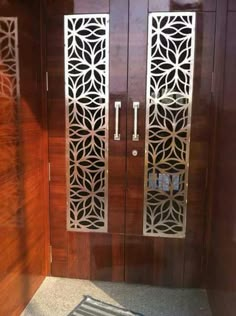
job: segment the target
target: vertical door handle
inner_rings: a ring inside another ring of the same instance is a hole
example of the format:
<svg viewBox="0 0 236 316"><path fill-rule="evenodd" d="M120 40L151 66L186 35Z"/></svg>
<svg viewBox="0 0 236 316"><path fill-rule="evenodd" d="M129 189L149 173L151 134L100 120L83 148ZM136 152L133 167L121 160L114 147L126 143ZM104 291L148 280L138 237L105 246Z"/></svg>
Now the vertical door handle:
<svg viewBox="0 0 236 316"><path fill-rule="evenodd" d="M115 101L114 108L115 106L115 129L114 140L120 140L119 127L119 110L121 107L121 102L119 101Z"/></svg>
<svg viewBox="0 0 236 316"><path fill-rule="evenodd" d="M133 102L134 116L134 129L132 137L133 142L134 141L139 141L138 126L138 110L140 106L140 103L138 102Z"/></svg>

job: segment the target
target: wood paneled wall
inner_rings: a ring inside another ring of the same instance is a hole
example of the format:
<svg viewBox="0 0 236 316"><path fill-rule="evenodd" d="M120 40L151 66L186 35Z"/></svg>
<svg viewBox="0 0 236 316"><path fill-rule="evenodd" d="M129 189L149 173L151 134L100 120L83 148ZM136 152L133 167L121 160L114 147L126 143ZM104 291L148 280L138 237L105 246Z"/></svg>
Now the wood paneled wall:
<svg viewBox="0 0 236 316"><path fill-rule="evenodd" d="M19 35L20 79L21 100L18 111L11 107L6 107L4 99L0 97L0 248L2 256L0 262L0 315L19 315L48 272L49 267L48 226L48 203L47 164L48 146L46 102L43 71L46 59L43 45L45 32L42 12L43 1L26 1L0 1L0 16L18 17ZM209 158L213 165L209 175L209 228L207 234L208 261L206 275L209 297L214 316L234 316L236 308L236 279L235 275L236 259L236 200L234 191L236 186L236 108L235 104L236 96L235 84L236 62L235 56L236 48L236 5L234 0L216 0L191 1L187 5L185 0L159 1L148 0L152 10L166 10L172 5L171 9L194 9L194 3L201 7L201 11L214 11L217 7L215 53L215 74L213 95L211 148L213 153ZM48 9L55 14L65 14L70 12L73 1L60 1L63 5L59 5L53 0L48 0ZM197 240L190 239L187 251L192 252L191 265L200 265L193 252L198 252ZM55 120L55 135L51 135L55 141L55 147L62 128L59 121ZM101 0L100 4L102 12L108 4L108 0ZM186 273L192 274L193 267L186 264ZM86 3L90 9L97 2L90 0ZM185 286L192 282L191 277L186 277ZM202 237L204 223L199 222ZM61 188L59 186L55 196L59 196ZM198 275L194 275L195 279L201 279ZM209 18L205 26L209 27ZM79 0L74 5L80 6ZM65 111L59 106L58 111ZM55 11L60 7L62 12ZM56 160L60 164L65 162ZM58 154L55 150L55 159ZM65 264L62 259L61 265ZM60 238L56 241L60 243Z"/></svg>
<svg viewBox="0 0 236 316"><path fill-rule="evenodd" d="M0 16L18 17L20 84L21 99L17 108L15 103L5 102L4 98L0 95L0 250L1 254L0 265L0 315L19 315L23 308L27 304L47 273L48 248L47 181L47 135L45 110L42 105L45 99L41 89L44 83L42 75L41 61L43 52L41 44L42 33L40 20L41 16L41 1L0 1ZM36 310L35 315L40 314Z"/></svg>
<svg viewBox="0 0 236 316"><path fill-rule="evenodd" d="M213 99L215 116L214 143L213 168L211 178L211 192L210 196L212 201L211 206L210 231L208 235L210 240L207 270L207 282L209 298L212 311L214 316L234 316L236 313L236 276L235 272L236 262L236 194L235 194L236 182L236 92L235 88L236 84L236 22L235 1L229 1L228 6L226 1L218 1L217 27L216 32L215 85Z"/></svg>

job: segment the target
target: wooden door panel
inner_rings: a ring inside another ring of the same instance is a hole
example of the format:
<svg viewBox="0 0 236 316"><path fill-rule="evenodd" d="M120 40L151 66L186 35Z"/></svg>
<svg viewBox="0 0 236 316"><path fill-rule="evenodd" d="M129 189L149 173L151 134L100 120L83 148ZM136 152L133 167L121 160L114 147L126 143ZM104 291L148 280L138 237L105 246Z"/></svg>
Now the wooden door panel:
<svg viewBox="0 0 236 316"><path fill-rule="evenodd" d="M125 278L127 282L149 284L162 286L181 287L183 286L183 273L184 245L184 239L177 239L173 241L173 239L128 235L126 238L126 263Z"/></svg>
<svg viewBox="0 0 236 316"><path fill-rule="evenodd" d="M50 204L52 257L52 275L91 279L135 282L171 286L200 286L202 281L205 219L205 203L206 179L208 160L209 110L211 99L211 83L213 64L215 16L214 12L197 13L196 46L191 141L186 238L143 237L144 162L146 99L148 12L159 10L201 10L192 5L194 0L184 7L185 2L177 1L173 8L168 1L140 0L111 0L110 4L105 0L99 6L97 1L75 1L73 8L61 1L55 11L48 5L48 61L49 83L48 101L49 105L49 158L51 165ZM63 13L67 14L80 13L110 13L109 30L110 49L109 76L109 125L108 220L108 233L68 232L66 228L66 198L65 113ZM122 106L120 110L120 141L114 140L115 124L114 101L120 101ZM138 125L139 141L133 141L134 117L133 102L140 102L138 113ZM214 10L215 0L202 1L203 10ZM133 156L133 150L137 150L139 155Z"/></svg>
<svg viewBox="0 0 236 316"><path fill-rule="evenodd" d="M144 156L145 122L145 109L146 99L145 95L146 89L146 69L147 47L147 20L148 16L147 11L148 0L130 0L129 17L129 44L128 87L128 97L129 95L127 110L127 182L126 205L126 224L125 233L142 235L143 209L143 190ZM138 110L138 125L139 141L132 141L132 137L134 129L134 117L133 102L140 102L140 106ZM132 150L137 150L138 154L136 157L132 155Z"/></svg>
<svg viewBox="0 0 236 316"><path fill-rule="evenodd" d="M130 4L129 63L129 89L128 93L130 102L128 106L128 113L127 120L128 124L127 143L127 193L126 216L125 257L126 268L125 273L125 279L129 282L149 283L167 286L194 286L198 287L202 285L203 277L205 215L205 201L206 185L205 181L207 173L208 159L209 125L210 119L208 115L211 103L211 82L213 67L214 45L215 12L197 13L196 43L193 104L192 109L192 116L189 181L186 237L182 239L173 238L147 237L142 236L143 214L143 157L139 160L131 155L132 148L142 148L144 142L141 135L139 145L129 141L132 131L132 100L136 100L138 95L142 100L146 95L146 89L143 85L146 79L146 72L141 70L140 64L146 64L146 53L139 57L141 63L137 65L136 59L141 50L136 37L135 29L140 29L140 42L147 43L147 31L141 31L148 25L142 22L142 15L146 13L144 7L136 2L134 10L131 0ZM153 10L156 5L161 2L151 1ZM138 78L144 78L139 81L134 74L135 71L139 72ZM146 132L141 118L141 131ZM145 116L141 109L141 116ZM142 150L140 156L144 155ZM143 23L141 27L138 23ZM133 90L132 85L136 86Z"/></svg>
<svg viewBox="0 0 236 316"><path fill-rule="evenodd" d="M47 25L48 33L47 42L47 70L49 74L48 79L48 84L50 88L48 92L48 108L49 130L49 159L51 166L50 170L51 174L50 191L50 224L52 255L53 262L51 266L51 273L55 276L67 276L68 270L68 260L67 253L68 234L66 230L66 215L65 217L66 201L65 194L66 190L65 161L65 112L64 89L64 54L63 31L63 20L61 16L54 16L47 19Z"/></svg>
<svg viewBox="0 0 236 316"><path fill-rule="evenodd" d="M196 37L195 60L194 81L191 136L190 153L189 164L190 162L189 177L188 200L187 219L185 249L184 278L184 286L189 287L197 287L202 286L203 279L204 249L204 239L206 226L206 191L207 185L206 180L208 169L209 139L211 124L211 118L209 115L212 95L211 90L213 66L214 46L215 12L205 12L203 13L197 13L196 26Z"/></svg>
<svg viewBox="0 0 236 316"><path fill-rule="evenodd" d="M88 1L80 0L75 0L74 3L74 13L80 13L78 14L87 13L109 13L109 4L110 6L109 0L99 0L101 1L93 0L86 0Z"/></svg>
<svg viewBox="0 0 236 316"><path fill-rule="evenodd" d="M108 231L112 233L124 233L125 211L126 167L126 114L127 92L127 56L128 26L128 0L114 1L110 1L110 30L109 34L110 40L110 52L109 56L110 62L109 79L109 90L110 94L109 103L109 160L108 164L109 168L108 187L108 206L109 210L108 219ZM121 108L119 114L120 123L119 126L120 140L118 141L114 140L115 126L115 111L114 107L115 101L121 101Z"/></svg>
<svg viewBox="0 0 236 316"><path fill-rule="evenodd" d="M236 11L236 4L234 0L229 0L228 9L230 11Z"/></svg>
<svg viewBox="0 0 236 316"><path fill-rule="evenodd" d="M114 141L114 102L118 100L123 104L120 113L120 131L126 131L127 70L128 6L128 1L111 1L109 10L109 2L105 0L102 4L92 0L88 1L76 1L74 7L67 5L62 1L56 6L51 3L48 7L48 62L49 84L48 98L49 108L49 158L51 166L50 201L52 260L52 274L59 276L76 277L80 278L122 281L124 277L124 236L125 182L126 162L125 158L126 142L126 135L122 132L121 141ZM96 233L68 232L66 228L66 195L67 191L66 182L66 170L65 107L64 68L64 23L62 14L85 13L105 13L110 11L110 79L109 84L110 94L109 133L110 137L109 146L109 188L108 192L109 198L109 212L108 233Z"/></svg>
<svg viewBox="0 0 236 316"><path fill-rule="evenodd" d="M174 10L183 11L215 11L216 9L216 0L187 0L189 1L183 0L174 0L176 1L168 0L150 0L149 3L149 12L164 11L176 11Z"/></svg>
<svg viewBox="0 0 236 316"><path fill-rule="evenodd" d="M88 1L80 0L48 0L47 3L46 9L47 13L49 16L58 15L75 14L80 13L78 14L95 13L109 13L109 0L86 0Z"/></svg>
<svg viewBox="0 0 236 316"><path fill-rule="evenodd" d="M167 286L182 286L183 282L184 248L184 239L147 237L143 236L144 175L145 122L146 108L147 51L148 21L148 1L130 1L129 34L129 79L128 90L129 100L127 113L127 184L126 207L126 224L125 247L125 278L126 282L155 284ZM140 140L137 142L132 142L133 124L133 115L132 102L137 100L141 103L138 120L139 120L138 130L140 134ZM132 149L138 149L138 154L137 158L132 156Z"/></svg>
<svg viewBox="0 0 236 316"><path fill-rule="evenodd" d="M68 277L84 279L91 279L111 281L123 281L123 236L121 235L81 233L73 233L69 234L68 249Z"/></svg>

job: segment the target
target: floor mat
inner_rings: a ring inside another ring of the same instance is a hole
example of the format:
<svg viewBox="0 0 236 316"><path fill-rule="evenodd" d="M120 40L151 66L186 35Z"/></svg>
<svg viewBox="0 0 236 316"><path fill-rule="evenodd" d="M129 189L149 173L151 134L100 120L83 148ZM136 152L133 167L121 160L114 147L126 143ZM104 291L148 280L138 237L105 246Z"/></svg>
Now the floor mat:
<svg viewBox="0 0 236 316"><path fill-rule="evenodd" d="M144 316L144 315L120 308L95 299L89 296L85 296L83 300L81 302L68 316Z"/></svg>

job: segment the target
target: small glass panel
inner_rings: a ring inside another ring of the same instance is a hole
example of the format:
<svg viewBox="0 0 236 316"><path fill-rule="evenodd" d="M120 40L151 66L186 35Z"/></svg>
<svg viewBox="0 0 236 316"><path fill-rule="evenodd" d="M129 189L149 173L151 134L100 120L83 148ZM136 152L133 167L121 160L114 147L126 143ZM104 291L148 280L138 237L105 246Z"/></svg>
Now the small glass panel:
<svg viewBox="0 0 236 316"><path fill-rule="evenodd" d="M108 67L109 64L108 21L109 16L107 14L89 15L77 15L65 16L64 27L65 49L65 79L66 113L67 153L67 181L68 195L67 204L68 210L67 215L67 224L68 230L79 231L90 231L103 232L107 231L107 195L108 177L107 173L108 167Z"/></svg>
<svg viewBox="0 0 236 316"><path fill-rule="evenodd" d="M146 119L145 175L144 192L144 220L143 231L144 235L168 237L184 237L186 224L187 192L191 116L194 60L195 28L195 13L177 13L153 13L149 15L148 62L147 69L147 96Z"/></svg>

